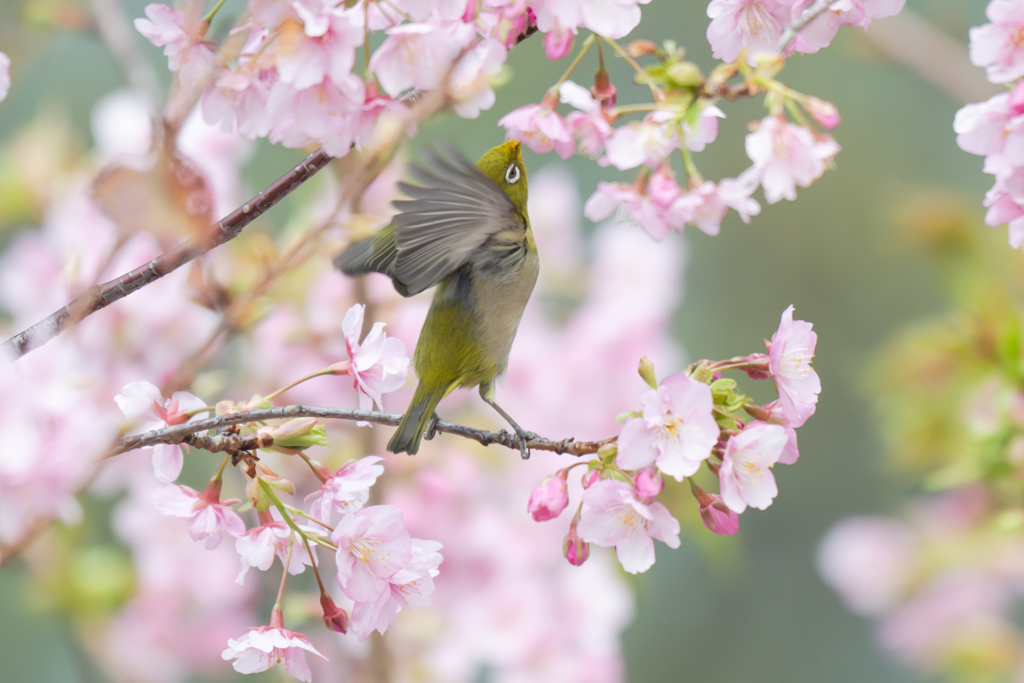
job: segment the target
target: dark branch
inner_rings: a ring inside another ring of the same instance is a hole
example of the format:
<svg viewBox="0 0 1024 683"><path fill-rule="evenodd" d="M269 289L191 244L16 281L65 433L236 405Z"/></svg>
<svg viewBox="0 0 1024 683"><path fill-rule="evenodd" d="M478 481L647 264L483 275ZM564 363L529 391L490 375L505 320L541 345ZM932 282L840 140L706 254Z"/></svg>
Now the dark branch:
<svg viewBox="0 0 1024 683"><path fill-rule="evenodd" d="M144 265L115 279L88 289L68 304L48 317L9 339L0 348L0 354L5 352L12 357L19 357L50 340L69 327L91 314L153 282L238 235L242 229L323 168L331 158L320 148L301 163L233 212L211 227L209 238L203 243L190 242L156 258Z"/></svg>
<svg viewBox="0 0 1024 683"><path fill-rule="evenodd" d="M234 453L272 445L272 439L254 434L221 434L209 437L199 433L245 423L304 417L370 422L385 425L397 425L403 416L399 414L298 405L290 405L224 415L126 437L114 448L112 455L159 444L172 444L185 443L216 452ZM487 431L438 420L434 431L453 434L478 442L485 446L495 444L519 452L518 435L503 430ZM601 446L614 441L614 437L597 441L578 441L572 438L554 441L538 437L528 440L527 447L532 450L541 450L578 456L596 453Z"/></svg>

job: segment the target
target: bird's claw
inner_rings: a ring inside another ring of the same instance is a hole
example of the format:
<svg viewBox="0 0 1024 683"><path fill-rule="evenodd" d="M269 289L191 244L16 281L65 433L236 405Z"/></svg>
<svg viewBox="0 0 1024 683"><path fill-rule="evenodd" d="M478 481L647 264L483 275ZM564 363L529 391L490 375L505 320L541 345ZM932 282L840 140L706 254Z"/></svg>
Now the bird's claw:
<svg viewBox="0 0 1024 683"><path fill-rule="evenodd" d="M530 456L530 452L527 444L530 439L540 438L537 434L523 430L520 428L515 429L522 460L527 460Z"/></svg>
<svg viewBox="0 0 1024 683"><path fill-rule="evenodd" d="M424 434L424 440L432 440L436 434L436 428L439 421L439 418L436 412L434 412L427 424Z"/></svg>

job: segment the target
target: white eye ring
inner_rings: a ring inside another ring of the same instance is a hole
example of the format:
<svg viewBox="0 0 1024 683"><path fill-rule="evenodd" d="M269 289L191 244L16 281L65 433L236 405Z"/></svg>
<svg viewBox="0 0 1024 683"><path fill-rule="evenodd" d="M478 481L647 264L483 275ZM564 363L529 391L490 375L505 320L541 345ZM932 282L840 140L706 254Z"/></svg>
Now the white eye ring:
<svg viewBox="0 0 1024 683"><path fill-rule="evenodd" d="M504 176L506 182L510 184L515 184L520 178L520 170L518 166L514 163L508 167Z"/></svg>

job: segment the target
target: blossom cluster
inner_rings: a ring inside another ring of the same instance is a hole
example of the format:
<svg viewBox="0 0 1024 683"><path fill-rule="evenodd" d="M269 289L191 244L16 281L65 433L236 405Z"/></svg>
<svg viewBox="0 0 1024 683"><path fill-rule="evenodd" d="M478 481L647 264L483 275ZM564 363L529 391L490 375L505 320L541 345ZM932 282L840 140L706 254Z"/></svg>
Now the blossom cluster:
<svg viewBox="0 0 1024 683"><path fill-rule="evenodd" d="M970 29L970 59L974 65L984 68L989 81L1010 86L1009 91L995 95L984 102L968 104L956 113L953 124L958 146L964 151L985 157L983 171L995 176L995 184L985 195L984 204L987 209L984 222L993 227L1008 224L1008 240L1011 247L1024 249L1024 78L1024 49L1017 37L1024 28L1024 4L1017 0L991 0L985 11L990 22Z"/></svg>
<svg viewBox="0 0 1024 683"><path fill-rule="evenodd" d="M631 60L640 81L650 86L653 102L645 105L617 105L616 88L610 81L602 60L593 87L588 89L564 76L539 103L522 106L499 119L508 139L518 139L537 153L552 151L565 159L578 151L597 160L598 164L626 171L638 169L632 182L600 182L584 208L585 215L595 222L611 217L636 224L658 241L690 224L714 236L730 208L746 223L762 209L753 194L760 186L768 203L796 199L796 187L808 187L826 171L840 147L830 135L811 126L810 120L826 131L839 124L837 107L816 97L796 92L774 79L782 63L777 56L767 56L752 69L743 61L728 65L706 79L695 64L684 60L682 52L670 45L660 48L646 41L637 41L627 48L632 55L657 57L654 63L642 68ZM750 92L765 92L769 115L753 125L746 139L746 151L753 164L736 177L713 181L702 178L692 154L702 151L718 137L718 121L727 115L716 105L726 81L739 72ZM678 153L687 178L681 184L670 160ZM642 120L621 121L628 113L646 112ZM593 40L585 41L570 73ZM561 102L572 109L565 117L557 110Z"/></svg>
<svg viewBox="0 0 1024 683"><path fill-rule="evenodd" d="M768 345L768 352L716 363L703 361L654 385L652 367L642 362L641 373L653 388L641 397L642 410L629 415L614 445L609 443L599 451L598 458L586 464L581 501L564 542L563 552L570 563L580 565L589 557L589 543L615 548L620 564L630 573L646 572L655 562L654 539L678 548L680 524L656 498L664 488L664 477L688 481L705 525L715 534L732 535L738 531L738 515L750 507L766 509L779 492L771 470L776 463L791 464L798 460L796 432L814 412L821 383L811 364L817 339L810 323L793 319L793 306L785 310L779 327ZM568 505L568 474L579 462L545 479L534 491L527 506L536 521L546 521L558 517ZM741 369L754 379L773 379L780 398L760 407L735 392L735 382L721 378L722 369ZM693 478L704 464L718 481L720 493L707 493ZM735 414L743 409L755 419L743 423Z"/></svg>
<svg viewBox="0 0 1024 683"><path fill-rule="evenodd" d="M508 51L528 29L545 32L545 45L550 58L563 57L581 28L614 38L625 36L640 22L640 0L596 4L577 0L533 0L518 2L451 0L428 2L407 1L339 3L327 0L249 0L247 21L231 32L241 45L229 40L220 45L206 38L210 17L200 18L158 3L146 6L146 19L137 19L134 26L155 45L164 47L170 69L176 72L183 85L202 91L202 109L208 123L219 123L249 138L266 137L289 148L318 144L334 157L367 143L377 117L389 111L401 117L408 112L400 97L412 88L423 91L444 88L459 116L473 119L496 102L490 80L500 72ZM363 77L357 75L357 53L361 47L366 49ZM386 34L371 55L368 47L373 31Z"/></svg>
<svg viewBox="0 0 1024 683"><path fill-rule="evenodd" d="M187 520L190 537L210 550L218 548L224 535L233 537L241 568L236 581L241 585L251 567L267 572L278 556L287 574L301 574L310 565L318 577L324 622L330 629L344 633L351 630L363 641L375 630L382 633L395 624L397 612L428 605L441 558L441 543L411 537L404 525L402 512L390 505L367 505L372 485L383 472L380 456L365 456L332 471L305 456L303 451L312 445L327 445L323 429L314 418L299 418L280 425L250 424L234 428L238 433L258 435L269 449L302 457L320 483L320 488L307 496L308 514L282 502L278 493L295 494L295 485L269 468L250 450L232 459L243 468L247 506L256 510L259 524L248 528L234 507L243 501L221 497L226 459L202 492L174 483L182 471L184 445L151 446L154 474L163 483L152 492L153 504L161 514ZM362 406L380 405L381 395L405 383L408 361L403 343L385 335L380 322L360 341L364 308L356 304L345 317L343 327L349 359L333 365L316 375L350 375ZM132 382L115 399L136 434L196 421L212 410L221 415L269 405L269 399L258 396L242 406L225 400L212 409L189 392L179 391L166 400L158 388L147 382ZM223 658L233 659L236 670L248 674L282 662L288 672L302 680L311 680L303 650L320 654L303 635L285 630L279 604L272 615L271 623L230 641ZM334 549L337 582L346 607L339 607L321 583L315 545Z"/></svg>

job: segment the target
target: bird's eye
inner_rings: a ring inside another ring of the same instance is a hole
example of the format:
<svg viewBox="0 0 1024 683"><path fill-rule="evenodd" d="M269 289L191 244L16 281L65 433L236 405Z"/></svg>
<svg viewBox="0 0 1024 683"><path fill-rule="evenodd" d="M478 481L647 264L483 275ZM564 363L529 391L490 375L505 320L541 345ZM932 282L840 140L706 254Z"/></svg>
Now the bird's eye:
<svg viewBox="0 0 1024 683"><path fill-rule="evenodd" d="M506 182L510 184L515 184L520 178L520 170L518 166L514 163L507 168L504 178Z"/></svg>

